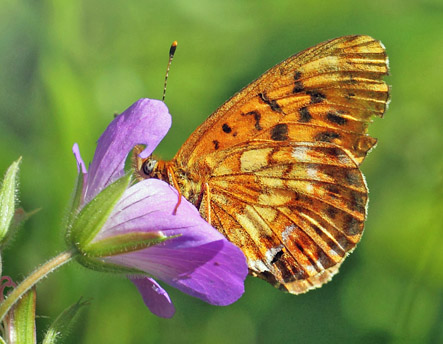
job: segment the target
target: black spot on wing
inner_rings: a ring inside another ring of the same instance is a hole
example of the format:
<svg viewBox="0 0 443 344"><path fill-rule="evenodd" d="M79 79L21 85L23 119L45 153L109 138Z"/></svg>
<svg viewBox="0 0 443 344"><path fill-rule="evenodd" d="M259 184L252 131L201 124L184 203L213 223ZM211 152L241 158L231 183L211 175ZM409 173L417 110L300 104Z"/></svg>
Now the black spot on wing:
<svg viewBox="0 0 443 344"><path fill-rule="evenodd" d="M338 243L346 252L353 248L356 245L349 241L345 235L341 235L337 240Z"/></svg>
<svg viewBox="0 0 443 344"><path fill-rule="evenodd" d="M345 173L345 178L348 183L352 185L360 185L361 183L361 178L360 174L356 171L354 170L350 170Z"/></svg>
<svg viewBox="0 0 443 344"><path fill-rule="evenodd" d="M354 96L355 98L355 93L351 92L348 92L345 96L346 99L349 100L351 100Z"/></svg>
<svg viewBox="0 0 443 344"><path fill-rule="evenodd" d="M299 111L300 117L298 121L302 123L306 123L311 121L312 117L307 107L303 107L299 109Z"/></svg>
<svg viewBox="0 0 443 344"><path fill-rule="evenodd" d="M360 227L360 223L357 219L350 215L347 215L344 220L344 227L343 229L345 234L348 235L355 235L360 233L361 231Z"/></svg>
<svg viewBox="0 0 443 344"><path fill-rule="evenodd" d="M346 124L347 120L347 119L339 115L332 112L328 112L326 117L328 121L335 124L342 125Z"/></svg>
<svg viewBox="0 0 443 344"><path fill-rule="evenodd" d="M255 127L257 131L259 131L263 129L260 124L261 115L258 111L254 110L254 111L247 112L246 114L242 113L242 115L247 116L253 116L255 120Z"/></svg>
<svg viewBox="0 0 443 344"><path fill-rule="evenodd" d="M304 279L308 278L308 274L300 268L296 266L292 265L289 265L282 260L278 260L274 265L275 268L278 269L284 282L284 283L288 283L292 282L296 280Z"/></svg>
<svg viewBox="0 0 443 344"><path fill-rule="evenodd" d="M314 104L322 102L326 97L324 94L317 90L311 90L306 92L311 98L311 103Z"/></svg>
<svg viewBox="0 0 443 344"><path fill-rule="evenodd" d="M282 111L282 110L276 100L270 100L265 93L259 93L259 95L263 101L264 103L268 104L273 111L281 113Z"/></svg>
<svg viewBox="0 0 443 344"><path fill-rule="evenodd" d="M331 219L335 219L336 215L337 215L338 211L335 207L329 206L326 210L328 215Z"/></svg>
<svg viewBox="0 0 443 344"><path fill-rule="evenodd" d="M332 157L333 158L339 158L343 156L343 151L341 149L334 147L330 148L325 148L324 150L325 154L326 154ZM320 134L316 135L319 136Z"/></svg>
<svg viewBox="0 0 443 344"><path fill-rule="evenodd" d="M230 126L226 123L225 122L222 126L222 128L223 132L228 133L230 133L232 130Z"/></svg>
<svg viewBox="0 0 443 344"><path fill-rule="evenodd" d="M339 198L340 194L340 190L336 185L330 184L328 185L326 185L325 188L329 193L330 196L334 198Z"/></svg>
<svg viewBox="0 0 443 344"><path fill-rule="evenodd" d="M304 86L302 82L301 81L297 81L294 83L294 87L292 91L294 93L299 93L304 91Z"/></svg>
<svg viewBox="0 0 443 344"><path fill-rule="evenodd" d="M271 264L275 264L282 256L283 255L283 251L282 249L280 250L276 253L271 261Z"/></svg>
<svg viewBox="0 0 443 344"><path fill-rule="evenodd" d="M351 194L351 199L350 208L353 210L355 210L361 213L365 213L365 198L360 194L354 191Z"/></svg>
<svg viewBox="0 0 443 344"><path fill-rule="evenodd" d="M316 135L315 138L316 141L328 142L332 142L332 140L340 138L340 136L338 133L332 132L326 131L328 132L322 132Z"/></svg>
<svg viewBox="0 0 443 344"><path fill-rule="evenodd" d="M294 87L292 92L295 93L299 93L303 91L304 91L304 87L303 83L299 80L301 78L302 74L301 72L297 71L295 71L294 74Z"/></svg>
<svg viewBox="0 0 443 344"><path fill-rule="evenodd" d="M282 124L278 124L274 126L271 130L271 139L275 141L285 141L289 139L288 134L288 128L287 124L283 123Z"/></svg>
<svg viewBox="0 0 443 344"><path fill-rule="evenodd" d="M214 149L217 150L219 149L219 141L215 140L212 141L214 145Z"/></svg>

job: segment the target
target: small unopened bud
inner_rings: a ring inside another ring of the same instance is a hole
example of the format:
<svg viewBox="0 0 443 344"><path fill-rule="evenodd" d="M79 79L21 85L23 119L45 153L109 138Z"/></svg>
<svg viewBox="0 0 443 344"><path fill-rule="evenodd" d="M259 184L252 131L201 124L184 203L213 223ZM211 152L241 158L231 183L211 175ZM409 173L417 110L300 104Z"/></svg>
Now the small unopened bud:
<svg viewBox="0 0 443 344"><path fill-rule="evenodd" d="M21 157L19 159L11 164L6 173L1 185L0 192L0 245L4 244L4 243L8 237L8 233L14 223L14 218L16 202L16 197L18 186L17 177L19 169L19 165L21 161Z"/></svg>

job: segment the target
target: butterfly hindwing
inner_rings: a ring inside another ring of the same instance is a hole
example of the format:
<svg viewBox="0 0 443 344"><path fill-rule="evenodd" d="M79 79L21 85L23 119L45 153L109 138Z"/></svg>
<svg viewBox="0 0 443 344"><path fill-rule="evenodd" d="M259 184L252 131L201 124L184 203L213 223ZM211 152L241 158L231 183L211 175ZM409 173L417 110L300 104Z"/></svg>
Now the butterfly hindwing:
<svg viewBox="0 0 443 344"><path fill-rule="evenodd" d="M333 275L348 252L352 250L361 237L366 212L367 194L366 185L356 163L345 151L331 143L318 143L255 141L236 146L221 153L210 154L205 159L207 165L212 172L207 181L210 195L211 222L232 242L242 248L246 255L251 272L292 293L301 293L318 286ZM207 205L204 200L200 208L203 217L208 217Z"/></svg>

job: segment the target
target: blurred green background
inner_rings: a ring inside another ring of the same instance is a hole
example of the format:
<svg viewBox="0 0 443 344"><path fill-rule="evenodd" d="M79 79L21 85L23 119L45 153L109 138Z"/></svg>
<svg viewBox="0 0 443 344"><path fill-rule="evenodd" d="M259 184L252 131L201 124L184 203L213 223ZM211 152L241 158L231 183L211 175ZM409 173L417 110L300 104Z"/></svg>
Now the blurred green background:
<svg viewBox="0 0 443 344"><path fill-rule="evenodd" d="M71 149L74 142L79 143L85 162L92 159L96 140L117 111L121 112L140 97L161 98L169 45L176 39L179 44L170 76L166 100L173 118L173 127L157 151L163 158L171 158L191 132L226 99L270 67L298 51L334 37L350 34L368 34L384 42L390 58L391 76L386 79L392 86L391 105L384 119L375 119L369 133L380 141L362 166L370 189L369 215L363 240L332 282L319 289L300 296L284 294L262 281L248 277L244 297L229 307L214 307L167 287L178 311L172 320L158 319L146 309L134 286L125 279L87 270L73 263L45 279L38 288L39 335L56 315L80 297L93 298L92 305L85 310L70 335L68 343L432 343L443 343L443 249L442 216L443 48L443 2L439 0L410 1L406 0L340 1L310 1L288 0L260 1L219 0L215 1L115 1L103 0L49 1L0 0L0 172L4 172L12 161L23 155L20 176L20 201L26 210L42 208L24 227L4 255L4 272L19 281L36 266L64 249L62 222L77 172Z"/></svg>

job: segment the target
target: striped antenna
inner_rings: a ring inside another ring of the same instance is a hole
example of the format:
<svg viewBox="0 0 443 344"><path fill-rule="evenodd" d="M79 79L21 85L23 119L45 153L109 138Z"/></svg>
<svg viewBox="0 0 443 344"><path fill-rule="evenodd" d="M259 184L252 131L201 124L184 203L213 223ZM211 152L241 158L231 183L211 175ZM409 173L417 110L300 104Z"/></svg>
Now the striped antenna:
<svg viewBox="0 0 443 344"><path fill-rule="evenodd" d="M170 68L177 46L177 41L174 41L171 46L170 48L169 55L169 59L166 71L164 85L162 101L166 100L165 99L166 89L167 85L167 81Z"/></svg>

